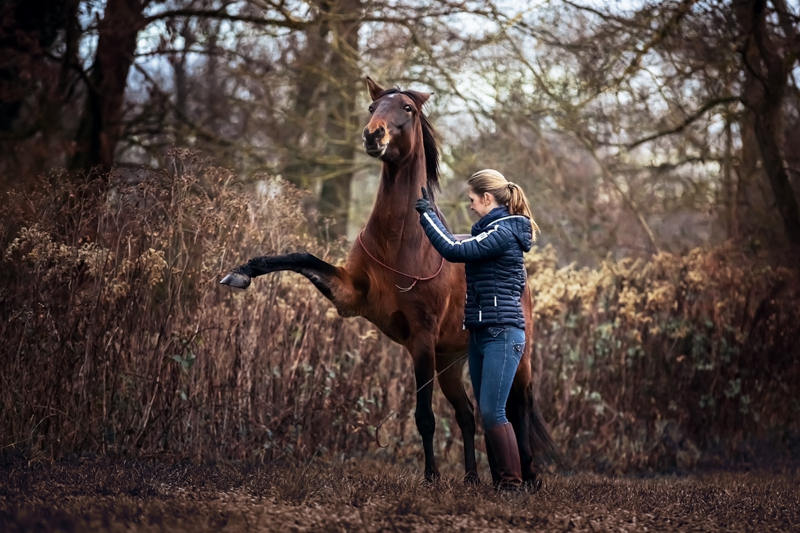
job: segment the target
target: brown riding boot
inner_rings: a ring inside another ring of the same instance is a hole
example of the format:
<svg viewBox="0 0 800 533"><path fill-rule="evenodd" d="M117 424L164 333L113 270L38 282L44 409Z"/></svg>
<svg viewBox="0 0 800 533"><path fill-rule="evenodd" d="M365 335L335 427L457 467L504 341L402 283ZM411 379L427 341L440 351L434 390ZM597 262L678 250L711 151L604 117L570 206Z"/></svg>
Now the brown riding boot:
<svg viewBox="0 0 800 533"><path fill-rule="evenodd" d="M494 455L498 481L494 484L499 490L519 490L522 486L521 466L518 446L513 428L510 423L496 425L486 431L487 440Z"/></svg>

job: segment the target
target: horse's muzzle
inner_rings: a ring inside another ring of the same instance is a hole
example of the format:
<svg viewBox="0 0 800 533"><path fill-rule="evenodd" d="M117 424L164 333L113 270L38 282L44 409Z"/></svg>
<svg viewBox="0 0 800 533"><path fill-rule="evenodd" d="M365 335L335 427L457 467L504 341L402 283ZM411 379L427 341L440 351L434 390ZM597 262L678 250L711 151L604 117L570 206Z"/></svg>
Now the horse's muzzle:
<svg viewBox="0 0 800 533"><path fill-rule="evenodd" d="M363 130L362 137L366 153L373 157L382 157L386 151L389 142L383 142L386 134L386 130L383 126L379 126L374 131L370 131L368 127Z"/></svg>
<svg viewBox="0 0 800 533"><path fill-rule="evenodd" d="M380 144L376 143L373 145L369 145L365 142L365 151L369 156L378 158L384 155L387 149L388 144Z"/></svg>

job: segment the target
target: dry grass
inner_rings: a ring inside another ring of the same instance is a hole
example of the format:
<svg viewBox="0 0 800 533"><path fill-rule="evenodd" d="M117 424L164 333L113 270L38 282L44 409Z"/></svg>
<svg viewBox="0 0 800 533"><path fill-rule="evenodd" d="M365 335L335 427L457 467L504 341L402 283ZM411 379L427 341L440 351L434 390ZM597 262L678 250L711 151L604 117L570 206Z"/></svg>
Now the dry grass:
<svg viewBox="0 0 800 533"><path fill-rule="evenodd" d="M141 531L256 530L279 531L468 531L477 530L508 531L522 530L621 531L666 530L697 531L790 531L800 527L800 495L796 470L782 473L711 473L685 477L613 478L592 474L548 476L543 490L537 494L498 494L487 486L466 487L455 477L446 476L435 486L423 484L417 470L374 460L339 462L314 461L296 466L252 466L228 464L197 466L184 462L172 463L144 460L85 459L51 464L7 464L2 470L3 482L0 489L0 528L4 531Z"/></svg>

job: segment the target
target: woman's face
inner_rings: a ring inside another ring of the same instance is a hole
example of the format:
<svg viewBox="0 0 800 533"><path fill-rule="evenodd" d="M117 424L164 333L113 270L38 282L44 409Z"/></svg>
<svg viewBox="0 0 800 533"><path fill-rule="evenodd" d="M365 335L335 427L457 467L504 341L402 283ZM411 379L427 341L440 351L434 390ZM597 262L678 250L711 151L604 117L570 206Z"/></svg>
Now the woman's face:
<svg viewBox="0 0 800 533"><path fill-rule="evenodd" d="M468 190L469 206L470 210L480 218L486 215L494 208L498 206L498 205L493 196L489 192L479 195L470 189Z"/></svg>

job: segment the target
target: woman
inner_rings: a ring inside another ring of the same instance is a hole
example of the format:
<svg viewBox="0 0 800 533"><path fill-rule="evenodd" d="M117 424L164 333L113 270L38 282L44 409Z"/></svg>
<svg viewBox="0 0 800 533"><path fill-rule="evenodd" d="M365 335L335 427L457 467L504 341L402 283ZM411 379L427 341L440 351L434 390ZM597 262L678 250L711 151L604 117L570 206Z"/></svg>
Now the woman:
<svg viewBox="0 0 800 533"><path fill-rule="evenodd" d="M465 263L467 287L464 321L464 327L469 329L469 370L474 392L478 402L490 452L490 463L495 484L504 489L515 489L521 486L521 470L518 446L513 428L506 417L505 406L525 344L525 323L520 300L526 281L523 253L529 251L539 229L533 218L524 193L518 185L510 182L497 170L485 169L473 174L468 181L470 209L481 218L473 225L470 238L459 241L447 230L434 211L424 188L415 208L420 214L420 221L429 240L447 261Z"/></svg>

